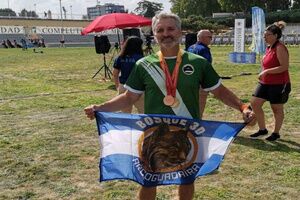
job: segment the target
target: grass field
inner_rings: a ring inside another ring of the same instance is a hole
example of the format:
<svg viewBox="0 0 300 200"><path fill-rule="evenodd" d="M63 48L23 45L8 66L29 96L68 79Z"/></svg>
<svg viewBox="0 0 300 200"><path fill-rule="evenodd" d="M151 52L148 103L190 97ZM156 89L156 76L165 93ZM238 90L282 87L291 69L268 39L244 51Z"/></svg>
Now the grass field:
<svg viewBox="0 0 300 200"><path fill-rule="evenodd" d="M31 199L73 199L128 200L135 199L139 185L129 181L114 181L102 183L98 183L98 164L99 148L95 122L87 120L82 109L86 106L95 103L100 103L113 97L116 93L113 86L113 82L103 81L101 75L91 78L102 65L103 57L96 54L94 48L52 48L43 50L43 54L17 49L0 49L0 185L0 199L16 199L20 200ZM230 147L225 159L217 173L197 179L196 184L195 199L299 199L300 193L300 67L299 47L289 47L290 55L290 71L292 83L292 91L289 102L285 106L286 116L281 133L283 138L275 142L268 142L264 140L252 140L247 136L256 130L257 126L245 128ZM230 88L244 101L248 101L257 83L257 74L260 68L259 64L233 64L228 62L228 54L234 47L212 47L215 69L222 76L238 75L244 72L249 72L254 75L238 76L223 81L224 85ZM242 121L239 113L225 106L209 95L207 108L204 115L206 119L233 121ZM167 186L158 188L158 200L173 200L176 195L176 186ZM264 107L269 130L274 126L269 105L267 103ZM109 64L111 54L106 57Z"/></svg>

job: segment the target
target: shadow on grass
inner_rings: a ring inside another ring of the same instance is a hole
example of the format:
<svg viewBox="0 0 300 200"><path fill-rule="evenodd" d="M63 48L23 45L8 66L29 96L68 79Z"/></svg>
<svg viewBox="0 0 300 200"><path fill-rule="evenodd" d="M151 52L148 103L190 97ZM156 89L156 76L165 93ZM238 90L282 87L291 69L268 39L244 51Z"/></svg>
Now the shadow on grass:
<svg viewBox="0 0 300 200"><path fill-rule="evenodd" d="M297 143L293 141L288 140L280 139L276 141L272 142L267 141L263 139L253 139L245 137L237 136L235 143L250 147L265 151L271 151L290 152L296 152L300 153L300 144Z"/></svg>
<svg viewBox="0 0 300 200"><path fill-rule="evenodd" d="M114 84L112 84L108 86L107 89L114 90L116 91L116 88Z"/></svg>

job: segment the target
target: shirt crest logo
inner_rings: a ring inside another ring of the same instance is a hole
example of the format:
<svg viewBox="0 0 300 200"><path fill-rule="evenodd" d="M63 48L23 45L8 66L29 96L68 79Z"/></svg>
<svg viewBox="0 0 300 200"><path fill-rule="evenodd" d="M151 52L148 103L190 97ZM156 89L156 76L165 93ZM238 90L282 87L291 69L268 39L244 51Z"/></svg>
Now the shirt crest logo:
<svg viewBox="0 0 300 200"><path fill-rule="evenodd" d="M187 64L183 66L182 69L183 73L187 75L192 75L194 72L194 68L191 64Z"/></svg>

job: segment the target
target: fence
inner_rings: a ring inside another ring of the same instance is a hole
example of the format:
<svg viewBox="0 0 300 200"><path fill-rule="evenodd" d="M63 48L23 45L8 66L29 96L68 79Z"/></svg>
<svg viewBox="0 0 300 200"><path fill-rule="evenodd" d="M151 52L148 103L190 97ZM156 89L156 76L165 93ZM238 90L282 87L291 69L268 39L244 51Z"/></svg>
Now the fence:
<svg viewBox="0 0 300 200"><path fill-rule="evenodd" d="M217 35L215 36L214 36L212 41L212 45L233 45L234 43L234 38L233 36L223 35ZM282 41L287 45L299 45L300 43L300 35L298 34L287 34L282 36L281 41ZM245 38L245 43L246 45L250 45L252 42L252 35L246 35Z"/></svg>

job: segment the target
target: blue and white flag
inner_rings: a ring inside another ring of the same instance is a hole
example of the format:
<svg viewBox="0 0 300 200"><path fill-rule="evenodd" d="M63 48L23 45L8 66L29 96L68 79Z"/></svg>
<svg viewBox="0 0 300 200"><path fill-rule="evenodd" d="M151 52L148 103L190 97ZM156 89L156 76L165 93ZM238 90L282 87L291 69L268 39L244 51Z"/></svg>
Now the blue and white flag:
<svg viewBox="0 0 300 200"><path fill-rule="evenodd" d="M202 176L217 170L223 159L227 149L238 133L244 128L245 124L241 123L237 123L197 120L175 116L167 115L154 115L96 112L96 118L99 135L100 145L100 182L104 181L122 179L134 181L144 186L151 186L175 184L188 184L194 182L197 176Z"/></svg>
<svg viewBox="0 0 300 200"><path fill-rule="evenodd" d="M258 7L252 7L252 41L251 48L252 46L252 51L257 53L260 54L264 54L265 52L265 44L264 39L263 37L266 26L265 19L265 15L263 9L262 9Z"/></svg>

